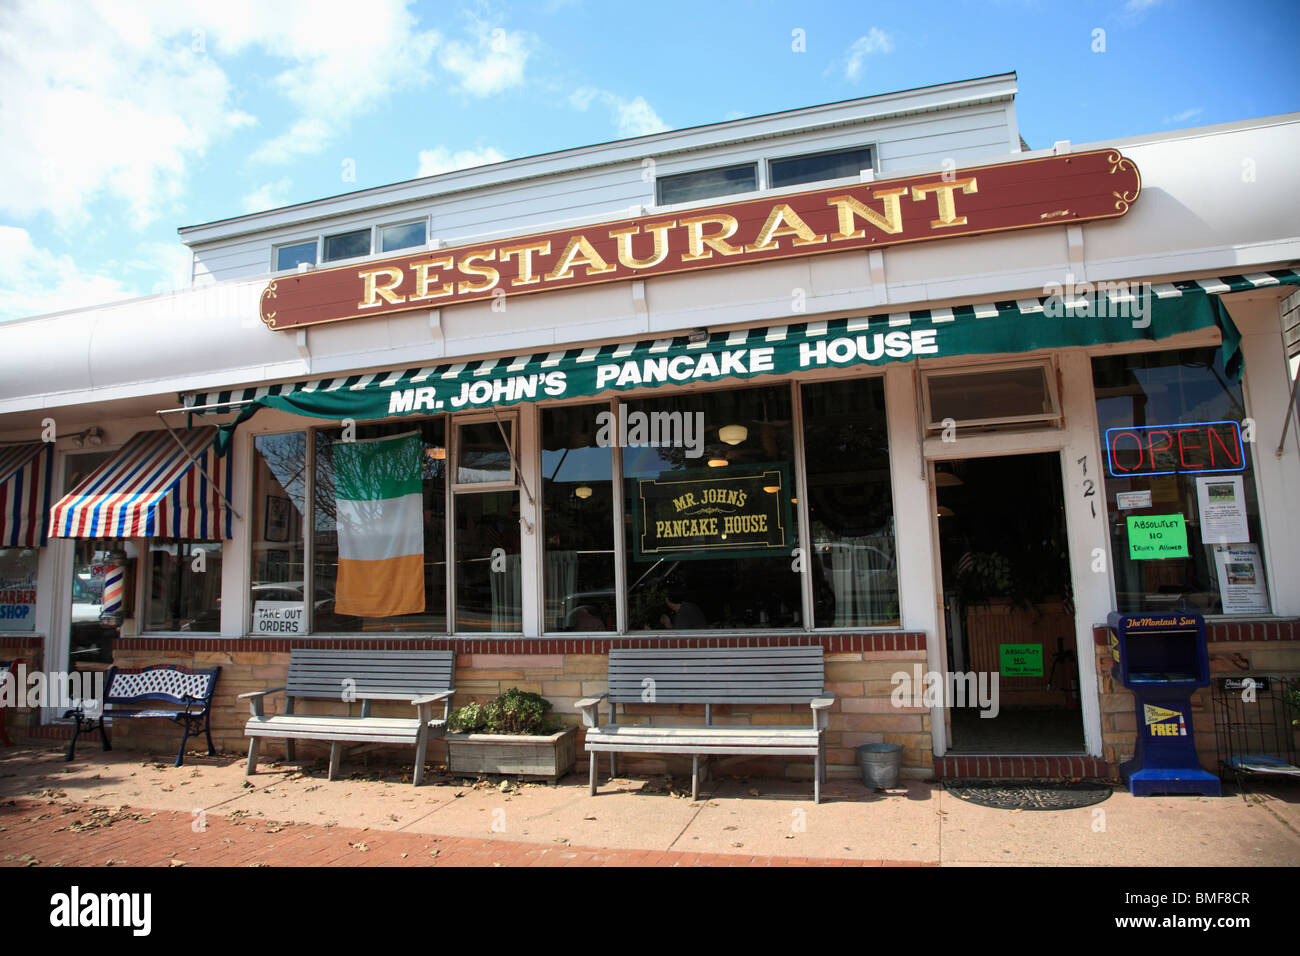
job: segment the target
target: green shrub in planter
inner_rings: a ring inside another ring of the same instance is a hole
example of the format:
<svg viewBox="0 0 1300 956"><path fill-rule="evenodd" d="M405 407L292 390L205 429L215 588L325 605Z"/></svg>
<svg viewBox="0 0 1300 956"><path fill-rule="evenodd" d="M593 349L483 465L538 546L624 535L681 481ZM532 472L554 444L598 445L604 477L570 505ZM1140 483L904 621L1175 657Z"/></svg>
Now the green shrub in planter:
<svg viewBox="0 0 1300 956"><path fill-rule="evenodd" d="M471 702L454 711L449 720L449 729L455 733L475 733L521 735L548 735L561 728L560 720L548 716L552 705L540 695L512 688L499 696L484 703Z"/></svg>

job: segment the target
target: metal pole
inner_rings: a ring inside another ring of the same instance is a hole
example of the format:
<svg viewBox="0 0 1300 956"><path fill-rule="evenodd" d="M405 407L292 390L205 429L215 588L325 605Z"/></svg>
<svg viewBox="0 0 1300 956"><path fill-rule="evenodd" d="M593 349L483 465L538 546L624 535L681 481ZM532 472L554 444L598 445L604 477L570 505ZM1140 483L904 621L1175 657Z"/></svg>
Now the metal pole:
<svg viewBox="0 0 1300 956"><path fill-rule="evenodd" d="M164 412L158 411L158 416L173 439L191 462L200 472L218 491L228 507L235 517L242 521L242 517L233 505L225 490L210 475L195 456L184 444L172 427L163 416Z"/></svg>
<svg viewBox="0 0 1300 956"><path fill-rule="evenodd" d="M1274 455L1279 458L1282 456L1287 432L1290 425L1291 418L1295 410L1297 393L1297 386L1300 385L1300 369L1293 381L1290 393L1290 397L1279 443Z"/></svg>

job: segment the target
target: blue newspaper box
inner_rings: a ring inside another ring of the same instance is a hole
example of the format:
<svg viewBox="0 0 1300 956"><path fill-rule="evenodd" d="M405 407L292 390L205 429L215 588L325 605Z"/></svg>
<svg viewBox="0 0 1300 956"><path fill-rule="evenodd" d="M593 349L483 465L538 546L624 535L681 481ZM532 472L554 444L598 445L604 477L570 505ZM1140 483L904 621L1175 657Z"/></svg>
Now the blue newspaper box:
<svg viewBox="0 0 1300 956"><path fill-rule="evenodd" d="M1120 766L1124 778L1135 797L1163 793L1190 793L1212 796L1221 795L1220 779L1202 769L1195 750L1191 706L1192 691L1210 684L1205 624L1201 615L1195 611L1181 610L1164 612L1109 613L1110 648L1120 682L1135 694L1137 739L1134 758Z"/></svg>

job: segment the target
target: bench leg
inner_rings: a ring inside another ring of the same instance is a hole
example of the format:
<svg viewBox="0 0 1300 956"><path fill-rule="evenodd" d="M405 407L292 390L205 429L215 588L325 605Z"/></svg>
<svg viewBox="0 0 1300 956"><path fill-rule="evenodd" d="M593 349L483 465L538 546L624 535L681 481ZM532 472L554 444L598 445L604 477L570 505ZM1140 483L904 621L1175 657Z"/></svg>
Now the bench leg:
<svg viewBox="0 0 1300 956"><path fill-rule="evenodd" d="M291 762L295 760L296 748L294 739L286 739L285 746L286 762Z"/></svg>
<svg viewBox="0 0 1300 956"><path fill-rule="evenodd" d="M98 726L100 733L102 744L103 751L112 751L111 741L105 720L102 716L98 722Z"/></svg>
<svg viewBox="0 0 1300 956"><path fill-rule="evenodd" d="M341 746L341 742L335 740L331 745L328 779L332 781L336 779L340 760Z"/></svg>
<svg viewBox="0 0 1300 956"><path fill-rule="evenodd" d="M82 721L80 717L75 718L73 735L70 741L67 753L65 759L66 762L70 762L74 759L75 751L75 747L81 728Z"/></svg>
<svg viewBox="0 0 1300 956"><path fill-rule="evenodd" d="M691 797L692 801L696 801L698 797L699 767L699 755L695 753L692 757L692 793Z"/></svg>
<svg viewBox="0 0 1300 956"><path fill-rule="evenodd" d="M615 754L612 750L609 755L610 759L610 775L611 779L617 776Z"/></svg>
<svg viewBox="0 0 1300 956"><path fill-rule="evenodd" d="M589 781L590 795L594 796L597 792L597 752L591 751L589 755Z"/></svg>
<svg viewBox="0 0 1300 956"><path fill-rule="evenodd" d="M181 767L183 763L183 757L186 743L190 734L190 725L189 721L185 721L185 727L174 765L176 767Z"/></svg>
<svg viewBox="0 0 1300 956"><path fill-rule="evenodd" d="M249 737L248 755L246 769L246 775L250 776L256 773L259 742L259 737Z"/></svg>
<svg viewBox="0 0 1300 956"><path fill-rule="evenodd" d="M427 723L421 727L417 740L415 762L412 781L413 786L420 786L423 782L428 739Z"/></svg>
<svg viewBox="0 0 1300 956"><path fill-rule="evenodd" d="M211 735L210 722L210 708L205 719L205 730L208 746L208 756L215 756L215 749Z"/></svg>
<svg viewBox="0 0 1300 956"><path fill-rule="evenodd" d="M820 749L815 757L814 790L814 804L820 804L820 791L823 774L824 759Z"/></svg>

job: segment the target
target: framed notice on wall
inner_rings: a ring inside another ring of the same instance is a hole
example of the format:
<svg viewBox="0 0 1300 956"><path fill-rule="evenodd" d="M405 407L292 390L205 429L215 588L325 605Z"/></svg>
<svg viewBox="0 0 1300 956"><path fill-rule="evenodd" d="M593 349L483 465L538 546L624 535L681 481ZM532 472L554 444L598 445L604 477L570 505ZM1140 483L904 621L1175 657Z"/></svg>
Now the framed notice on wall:
<svg viewBox="0 0 1300 956"><path fill-rule="evenodd" d="M667 557L674 560L769 555L792 548L790 485L787 466L781 462L731 468L682 471L639 480L633 509L634 519L633 552L636 561L652 561Z"/></svg>
<svg viewBox="0 0 1300 956"><path fill-rule="evenodd" d="M1267 614L1271 612L1258 544L1246 543L1214 546L1214 559L1224 614Z"/></svg>

